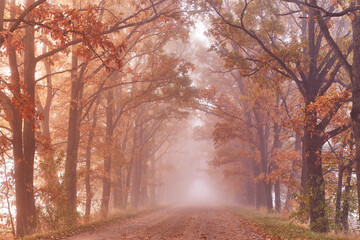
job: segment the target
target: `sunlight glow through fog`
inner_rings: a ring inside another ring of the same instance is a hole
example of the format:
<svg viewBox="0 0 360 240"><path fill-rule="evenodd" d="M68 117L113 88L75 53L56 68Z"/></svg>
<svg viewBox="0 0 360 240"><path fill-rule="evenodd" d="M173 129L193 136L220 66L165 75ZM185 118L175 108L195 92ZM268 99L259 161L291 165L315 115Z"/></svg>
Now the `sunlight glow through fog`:
<svg viewBox="0 0 360 240"><path fill-rule="evenodd" d="M201 178L197 178L191 185L187 196L186 201L190 203L214 203L218 200L216 196L215 191L205 179Z"/></svg>

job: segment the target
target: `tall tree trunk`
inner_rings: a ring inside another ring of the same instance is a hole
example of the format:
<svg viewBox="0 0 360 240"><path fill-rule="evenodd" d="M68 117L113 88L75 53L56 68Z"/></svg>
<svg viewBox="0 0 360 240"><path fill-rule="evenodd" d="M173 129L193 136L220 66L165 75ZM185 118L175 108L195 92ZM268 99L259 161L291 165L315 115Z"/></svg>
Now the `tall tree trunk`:
<svg viewBox="0 0 360 240"><path fill-rule="evenodd" d="M89 134L89 136L87 144L85 156L86 166L85 184L86 194L85 215L86 218L88 218L90 214L91 210L91 204L93 193L92 195L91 186L91 159L93 143L97 121L98 118L97 115L99 101L97 101L94 111L92 125Z"/></svg>
<svg viewBox="0 0 360 240"><path fill-rule="evenodd" d="M347 231L349 230L349 225L348 221L350 198L351 183L352 173L352 164L349 164L347 168L347 172L346 183L344 191L344 196L343 207L341 217L341 223L344 230Z"/></svg>
<svg viewBox="0 0 360 240"><path fill-rule="evenodd" d="M121 168L117 168L115 172L115 185L113 191L114 207L117 208L124 208L124 193L123 180L123 176L122 172L123 172Z"/></svg>
<svg viewBox="0 0 360 240"><path fill-rule="evenodd" d="M264 172L266 177L270 174L271 170L269 166L269 150L268 146L269 134L269 127L264 124L264 135L263 143L259 145L263 145L263 149L262 154L261 161L263 172ZM273 208L272 189L272 182L270 181L266 181L264 180L265 185L266 197L266 206L268 210L272 210ZM259 141L262 142L262 140Z"/></svg>
<svg viewBox="0 0 360 240"><path fill-rule="evenodd" d="M278 179L274 184L275 200L275 210L278 212L282 211L281 210L281 197L280 180Z"/></svg>
<svg viewBox="0 0 360 240"><path fill-rule="evenodd" d="M266 207L268 210L272 210L273 209L272 194L272 183L270 182L266 183L265 184L265 193L266 203Z"/></svg>
<svg viewBox="0 0 360 240"><path fill-rule="evenodd" d="M21 220L20 227L17 231L18 236L21 236L33 233L36 227L36 213L33 183L35 147L35 124L34 120L35 116L35 70L36 64L35 59L34 28L28 25L25 29L24 46L25 46L24 63L24 76L25 92L27 96L28 110L30 114L24 122L23 139L23 157L20 158L16 157L15 159L22 159L24 160L18 163L18 172L16 175L24 179L20 183L21 185L18 190L21 191L21 204L17 207L17 211L20 211L20 215L24 216ZM20 157L20 153L21 149L17 149L18 153L16 155ZM26 4L31 4L35 1L29 0ZM31 15L27 15L27 20L31 20ZM16 137L20 140L20 136ZM19 132L15 134L21 134Z"/></svg>
<svg viewBox="0 0 360 240"><path fill-rule="evenodd" d="M50 188L50 191L58 193L61 189L60 182L58 178L58 171L54 162L54 158L53 153L49 154L49 149L45 148L52 148L52 144L50 130L50 113L53 96L52 78L51 73L52 75L50 63L48 59L44 59L43 61L47 77L46 76L47 83L46 87L47 89L46 100L44 105L41 104L39 97L38 96L37 103L37 107L43 118L41 122L41 127L42 133L46 144L40 145L43 146L45 151L39 151L39 155L44 159L43 170L45 177L46 187ZM47 47L45 43L43 43L43 53L46 53ZM56 197L59 199L59 196Z"/></svg>
<svg viewBox="0 0 360 240"><path fill-rule="evenodd" d="M6 1L0 1L0 31L3 31L4 29L4 25L3 27L4 22L4 18L5 10Z"/></svg>
<svg viewBox="0 0 360 240"><path fill-rule="evenodd" d="M260 181L256 181L255 184L255 203L256 209L260 209L263 205L262 204L262 191L263 193L262 185ZM260 167L254 160L253 163L253 168L254 176L257 177L260 173Z"/></svg>
<svg viewBox="0 0 360 240"><path fill-rule="evenodd" d="M253 181L254 180L249 180L247 186L247 205L250 206L254 206L256 198L255 197L255 193L254 188L255 190L255 185Z"/></svg>
<svg viewBox="0 0 360 240"><path fill-rule="evenodd" d="M309 213L308 198L308 191L307 187L308 179L308 169L307 158L305 154L306 152L305 145L307 148L308 144L306 146L305 143L305 139L304 136L302 140L301 153L301 174L300 179L301 183L300 196L300 201L299 208L302 213L303 220L308 220L309 218Z"/></svg>
<svg viewBox="0 0 360 240"><path fill-rule="evenodd" d="M130 177L129 180L129 186L127 182L128 177L125 178L126 168L122 166L118 166L115 172L115 181L116 183L114 189L114 206L118 208L125 209L126 209L128 195L127 195L130 184ZM123 133L123 137L121 145L121 152L125 154L128 141L129 132L131 127L130 125L130 121L129 121L126 127L126 131ZM128 176L130 176L131 168L130 166L130 169L127 175ZM120 96L121 93L116 94ZM120 107L116 107L117 110Z"/></svg>
<svg viewBox="0 0 360 240"><path fill-rule="evenodd" d="M256 200L256 195L255 191L256 189L254 181L254 173L251 173L251 168L252 168L251 164L253 164L253 160L251 159L247 159L246 163L245 161L246 166L245 166L249 171L248 175L250 176L245 180L247 181L246 186L246 191L247 203L245 203L249 206L255 206Z"/></svg>
<svg viewBox="0 0 360 240"><path fill-rule="evenodd" d="M115 175L115 183L116 183L114 187L114 206L117 208L126 209L127 201L127 188L125 176L126 171L124 166L121 165L116 168ZM131 128L130 123L132 121L128 121L125 132L122 133L123 137L121 144L121 152L124 154L126 151L127 144L128 142L129 132ZM117 97L121 95L121 90L116 93ZM121 107L117 105L115 105L115 109L121 109ZM119 144L116 145L119 146Z"/></svg>
<svg viewBox="0 0 360 240"><path fill-rule="evenodd" d="M150 159L150 185L149 183L150 190L149 188L150 196L150 205L155 205L156 201L156 188L155 169L155 159L153 154Z"/></svg>
<svg viewBox="0 0 360 240"><path fill-rule="evenodd" d="M124 193L124 208L125 210L128 206L128 201L130 189L131 181L131 176L133 167L133 163L132 161L131 165L128 170L126 175L126 179Z"/></svg>
<svg viewBox="0 0 360 240"><path fill-rule="evenodd" d="M132 196L132 193L130 194L130 190L132 191L131 181L132 179L133 172L135 168L135 163L137 147L136 144L137 146L137 121L135 121L134 131L133 136L133 141L131 153L131 160L130 165L128 169L126 177L126 181L124 195L124 200L125 200L124 204L125 208L123 209L126 209L128 205L129 194ZM131 201L132 201L132 197L131 197Z"/></svg>
<svg viewBox="0 0 360 240"><path fill-rule="evenodd" d="M141 185L141 175L142 171L141 166L141 159L140 154L138 149L137 151L136 157L134 160L133 171L133 175L131 191L131 208L133 209L137 209L139 206L140 191Z"/></svg>
<svg viewBox="0 0 360 240"><path fill-rule="evenodd" d="M81 106L81 99L84 86L83 77L87 64L84 64L78 72L79 63L78 65L78 58L75 52L75 47L73 47L71 55L72 57L71 88L70 106L69 113L68 131L67 140L64 180L66 196L65 222L68 227L73 226L77 221L77 204L76 206L77 198L77 173L78 153L80 132ZM73 0L73 7L76 8L76 0ZM77 35L73 34L72 38L75 39Z"/></svg>
<svg viewBox="0 0 360 240"><path fill-rule="evenodd" d="M342 185L343 179L344 167L342 163L340 165L339 163L339 168L338 183L336 195L335 210L335 224L336 228L341 229L341 224L340 226L341 220L341 205L342 191L343 183Z"/></svg>
<svg viewBox="0 0 360 240"><path fill-rule="evenodd" d="M10 119L10 123L12 130L13 134L12 139L14 162L15 174L15 186L16 208L16 234L18 237L22 237L27 234L29 228L27 219L26 196L26 184L23 172L25 171L23 166L24 162L23 149L23 137L22 133L23 129L23 120L21 117L20 109L14 106L11 108ZM8 45L9 61L11 74L10 79L11 83L14 87L14 99L18 100L21 96L21 90L20 75L18 70L18 66L16 52L13 46L10 44ZM10 17L15 19L15 12L11 10ZM11 8L15 8L15 0L11 0ZM11 44L11 35L9 41Z"/></svg>
<svg viewBox="0 0 360 240"><path fill-rule="evenodd" d="M279 124L278 124L275 119L273 130L274 134L273 151L274 149L274 156L275 158L277 154L281 147L281 143L280 138L281 128ZM281 209L281 200L280 183L280 179L278 176L275 180L274 186L275 198L275 209L278 213ZM276 99L276 103L275 113L277 113L278 115L279 112L278 108L280 100L280 98L277 94ZM279 167L275 164L272 164L273 168L276 169Z"/></svg>
<svg viewBox="0 0 360 240"><path fill-rule="evenodd" d="M26 196L26 185L24 176L23 171L24 173L23 165L24 159L23 155L22 132L22 120L19 116L20 114L18 110L14 109L13 114L11 121L13 136L12 142L13 144L13 151L15 166L15 180L16 202L16 233L18 237L22 237L28 233L29 228L27 219Z"/></svg>
<svg viewBox="0 0 360 240"><path fill-rule="evenodd" d="M112 90L110 90L112 89L108 90L107 98L106 117L106 139L108 148L107 157L104 161L104 171L105 175L103 179L103 188L101 204L101 210L103 217L106 217L108 213L109 204L111 187L111 178L110 173L111 175L110 168L111 170L112 152L113 131L114 129L113 123L114 103L114 96Z"/></svg>
<svg viewBox="0 0 360 240"><path fill-rule="evenodd" d="M79 124L78 124L80 116L80 97L79 97L83 87L82 79L77 75L78 60L74 51L72 53L72 76L71 93L69 115L67 145L65 164L65 169L64 180L66 192L67 199L66 206L66 226L72 226L76 223L77 219L76 203L77 195L77 171L78 149L79 142L78 135L79 130L78 128Z"/></svg>
<svg viewBox="0 0 360 240"><path fill-rule="evenodd" d="M259 140L258 147L260 154L260 174L263 174L265 178L268 173L268 142L269 130L267 126L265 126L263 116L254 109L253 111L258 126L256 128ZM263 179L259 182L264 186L263 199L264 206L266 206L268 210L271 210L273 206L272 205L272 194L271 183L265 181L267 180Z"/></svg>
<svg viewBox="0 0 360 240"><path fill-rule="evenodd" d="M37 111L41 114L43 118L40 123L43 141L39 146L38 154L42 159L41 170L44 180L44 187L50 195L50 199L46 201L46 208L53 208L54 210L50 212L52 212L54 221L53 220L52 224L54 228L58 226L58 221L62 216L64 208L64 193L58 174L59 169L55 162L51 136L50 131L50 114L51 106L54 95L52 84L52 73L50 64L49 59L44 59L43 61L45 69L47 83L46 86L47 91L46 94L46 99L44 105L42 105L40 98L38 94L36 95L37 99L36 103L37 105ZM47 52L47 45L43 42L43 54Z"/></svg>
<svg viewBox="0 0 360 240"><path fill-rule="evenodd" d="M140 197L140 206L145 206L148 202L148 178L147 173L148 175L147 166L147 162L148 158L144 159L143 160L141 166L142 166L141 168L142 172L141 176L142 176L141 180Z"/></svg>
<svg viewBox="0 0 360 240"><path fill-rule="evenodd" d="M305 110L305 120L307 124L305 127L303 145L304 143L304 148L306 163L308 170L307 181L305 187L306 195L309 201L309 208L310 226L313 231L322 232L328 231L328 220L325 214L325 209L326 205L325 198L325 184L322 171L322 162L321 157L322 145L320 137L316 135L315 129L317 118L317 112L310 110Z"/></svg>
<svg viewBox="0 0 360 240"><path fill-rule="evenodd" d="M316 17L318 24L319 22L320 29L327 41L327 42L332 48L338 59L342 64L344 68L348 73L351 81L352 101L352 110L350 114L351 118L356 150L355 159L355 171L357 178L356 184L357 188L358 200L357 198L358 206L358 216L360 221L360 15L357 11L351 12L352 22L352 33L353 39L352 43L353 49L352 54L353 52L352 66L349 62L346 55L342 53L341 49L339 47L332 37L326 23L321 15L320 11L316 10ZM355 0L357 1L353 1L352 6L358 5L360 4L360 0ZM315 6L317 5L317 0L311 0L311 4Z"/></svg>
<svg viewBox="0 0 360 240"><path fill-rule="evenodd" d="M263 203L264 197L260 195L262 195L262 187L263 183L259 182L254 183L254 178L255 178L260 174L260 170L259 166L255 166L256 162L255 164L252 160L253 167L252 165L253 171L253 176L250 183L246 186L248 186L248 195L248 201L249 205L255 205L257 209L264 205ZM235 80L240 91L243 96L247 96L248 94L245 87L240 71L239 72L238 70L236 74L232 72L231 74L234 80ZM248 128L248 134L250 135L252 134L250 128L251 130L252 122L251 111L249 111L247 104L243 104L246 114L246 121ZM233 49L237 52L239 52L239 50L235 42L231 43ZM229 14L230 12L228 8Z"/></svg>
<svg viewBox="0 0 360 240"><path fill-rule="evenodd" d="M293 195L291 187L291 185L289 185L287 189L287 193L286 200L285 204L284 209L289 210L290 210L291 204L292 198L293 200ZM301 157L301 148L302 150L301 140L298 135L296 135L295 140L295 151L300 153L299 154ZM294 179L295 175L293 172L295 164L295 160L293 160L292 163L292 170L290 173L290 180Z"/></svg>
<svg viewBox="0 0 360 240"><path fill-rule="evenodd" d="M134 143L138 143L133 147L137 148L135 150L133 166L132 186L131 187L131 208L133 209L137 209L139 205L140 191L141 185L141 181L142 175L141 177L142 171L142 152L141 150L143 142L143 129L136 122L136 132L138 132L134 134L138 135L138 136L137 140L139 141Z"/></svg>
<svg viewBox="0 0 360 240"><path fill-rule="evenodd" d="M306 209L305 197L306 193L306 189L308 173L308 166L306 160L305 152L306 152L305 148L304 139L303 140L301 152L301 190L300 189L302 198L300 201L300 209Z"/></svg>
<svg viewBox="0 0 360 240"><path fill-rule="evenodd" d="M357 178L356 187L357 185L358 201L358 216L360 221L360 15L355 13L352 21L353 39L353 46L354 44L353 53L353 58L352 73L350 73L352 82L352 103L353 101L351 115L352 120L353 130L355 141L356 154L355 161L355 171ZM356 1L358 5L360 2L359 0Z"/></svg>

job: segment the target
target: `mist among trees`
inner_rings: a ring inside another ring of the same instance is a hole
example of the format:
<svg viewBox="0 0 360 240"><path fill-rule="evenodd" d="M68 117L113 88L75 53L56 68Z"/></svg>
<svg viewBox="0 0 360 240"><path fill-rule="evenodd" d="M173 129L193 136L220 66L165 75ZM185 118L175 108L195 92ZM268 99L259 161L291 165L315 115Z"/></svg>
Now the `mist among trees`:
<svg viewBox="0 0 360 240"><path fill-rule="evenodd" d="M261 210L278 214L298 223L305 223L311 231L323 233L330 232L352 233L359 227L360 205L360 0L314 0L107 0L98 1L20 0L0 0L0 7L0 204L0 226L4 238L15 238L83 225L131 210L154 209L164 206L203 202ZM226 213L208 212L226 218Z"/></svg>

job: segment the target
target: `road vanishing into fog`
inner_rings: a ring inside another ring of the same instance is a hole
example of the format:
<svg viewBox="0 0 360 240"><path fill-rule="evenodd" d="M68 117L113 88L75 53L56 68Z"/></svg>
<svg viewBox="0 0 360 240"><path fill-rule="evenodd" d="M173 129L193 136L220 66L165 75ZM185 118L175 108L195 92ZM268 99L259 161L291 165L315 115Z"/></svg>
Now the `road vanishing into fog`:
<svg viewBox="0 0 360 240"><path fill-rule="evenodd" d="M71 237L66 239L77 240L100 240L133 239L151 239L158 240L179 239L190 240L194 239L223 240L229 240L252 239L256 240L265 239L254 230L249 223L239 217L220 207L183 207L169 208L132 218L118 221L92 231Z"/></svg>

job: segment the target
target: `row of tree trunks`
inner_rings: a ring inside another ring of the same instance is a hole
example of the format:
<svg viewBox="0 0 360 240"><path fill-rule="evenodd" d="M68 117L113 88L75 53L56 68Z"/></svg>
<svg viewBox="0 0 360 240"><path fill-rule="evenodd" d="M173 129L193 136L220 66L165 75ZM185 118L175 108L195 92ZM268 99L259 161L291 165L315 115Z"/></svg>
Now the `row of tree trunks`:
<svg viewBox="0 0 360 240"><path fill-rule="evenodd" d="M253 161L252 164L253 174L253 178L256 178L261 175L266 176L269 170L267 166L268 162L268 146L269 130L264 121L262 114L254 107L250 110L246 104L242 106L247 110L246 117L246 121L249 127L249 132L247 133L250 137L253 133L252 128L253 122L255 122L256 126L255 133L258 137L258 142L257 147L260 154L260 165ZM268 209L272 209L272 184L264 179L259 179L254 183L255 187L254 196L255 194L255 202L253 198L251 203L255 203L256 208L266 207ZM237 74L231 74L236 83L240 91L243 96L247 96L247 94L243 80L240 75L240 72L237 71ZM235 43L233 43L232 46L235 51L238 51L237 47ZM253 112L256 121L253 121L250 112ZM249 202L253 192L249 189Z"/></svg>
<svg viewBox="0 0 360 240"><path fill-rule="evenodd" d="M68 42L64 45L51 47L51 49L47 49L44 43L44 52L35 57L35 31L46 26L37 21L36 24L30 13L47 0L27 0L16 5L16 0L11 0L10 6L6 6L6 1L0 1L1 32L4 30L3 24L8 24L16 29L20 29L20 37L24 32L23 45L19 43L19 49L15 50L12 46L11 35L15 29L6 31L6 36L1 36L1 42L9 51L9 63L11 71L11 83L14 87L0 96L8 117L13 133L12 139L14 155L17 221L17 233L19 237L33 233L36 227L36 212L33 182L34 178L34 162L36 147L35 130L37 117L36 110L43 114L45 120L40 123L43 136L48 139L47 146L51 146L50 112L51 102L53 95L51 79L51 71L50 62L54 59L46 59L64 50L69 47L73 46L71 54L72 61L71 82L71 90L67 138L64 178L62 184L57 174L63 170L56 168L54 156L49 156L41 153L43 141L39 141L39 148L37 153L48 168L40 169L48 172L45 177L45 182L49 184L54 181L57 190L65 189L65 220L67 226L73 226L77 219L77 175L78 155L80 136L80 123L82 119L82 95L84 88L84 73L87 63L79 64L74 45L80 43L81 30L76 29L79 23L75 21L69 30L74 33L71 40L64 35L71 34L67 29L60 29L66 31L62 33ZM138 169L129 167L126 182L124 178L126 173L124 167L117 172L117 179L121 185L119 192L128 192L130 188L130 173L140 170L140 190L146 203L148 182L141 181L141 174L147 176L147 168L141 152L137 152L134 162ZM38 110L35 106L35 69L38 61L44 61L47 78L47 84L48 92L45 106L38 105ZM93 121L93 127L90 131L85 157L87 174L85 180L87 196L86 201L85 215L89 217L91 209L91 188L90 184L91 156L91 151L96 123L96 112ZM101 210L106 216L109 206L111 185L110 180L110 172L112 159L111 148L104 161L104 167L105 175L103 183L103 196L101 204ZM112 91L108 89L107 108L107 122L106 141L110 147L113 141L114 124L113 120L114 104L113 106L114 97ZM124 23L120 28L118 22L112 31L100 31L106 34L126 28L132 28L133 24ZM53 35L39 36L43 33L39 30L36 41L56 41ZM140 24L141 25L156 20L159 16L153 16L150 12L148 21ZM24 58L24 64L17 62L17 52L20 52L19 59ZM121 194L121 201L127 203L127 194ZM77 0L72 0L74 9L79 5ZM21 17L15 15L25 8ZM6 8L10 14L10 19L5 12ZM133 32L123 41L128 41ZM19 100L16 105L10 102ZM105 10L101 10L99 19ZM93 48L88 40L88 47ZM10 98L11 93L15 98ZM119 47L118 51L124 51ZM4 43L6 37L6 47ZM138 10L142 12L147 10Z"/></svg>
<svg viewBox="0 0 360 240"><path fill-rule="evenodd" d="M334 82L342 63L347 61L337 62L336 56L329 50L329 58L324 60L321 56L322 41L325 35L317 29L315 10L311 7L302 12L304 16L297 22L298 30L303 31L300 35L303 43L307 43L299 49L299 53L307 56L309 61L305 68L301 68L294 69L293 65L283 60L283 56L278 54L274 49L276 42L271 36L264 37L249 25L236 23L229 17L222 14L222 8L225 10L231 5L215 6L212 1L207 1L220 17L221 21L233 29L238 30L250 37L260 47L276 62L280 65L282 70L287 73L281 74L293 80L304 99L305 108L319 97L324 96L326 92ZM304 132L302 137L303 147L303 163L302 180L304 200L309 200L309 208L302 204L301 209L309 209L310 223L311 227L313 231L323 232L328 230L328 222L325 215L325 202L324 181L321 166L321 151L327 134L323 135L326 129L331 120L333 113L329 111L330 119L324 118L317 126L317 114L310 113L305 113ZM355 113L360 113L360 91L357 91L359 99L358 103L359 107ZM358 135L360 136L360 117L351 117L359 122L359 131ZM329 19L327 16L326 21L322 19L324 28L326 28ZM358 60L355 53L353 62L360 63L360 54ZM234 42L233 38L222 35L230 41ZM311 0L310 3L316 6L316 0ZM240 52L238 55L247 54L247 51ZM270 206L270 202L267 198L267 206ZM359 38L355 41L359 45L360 33ZM322 17L317 8L318 16ZM244 14L249 9L244 8ZM268 41L274 41L269 46ZM356 149L360 149L360 139L359 144ZM334 108L336 113L339 108ZM267 195L269 191L269 187L267 187L267 191ZM257 64L255 60L251 63ZM228 11L231 16L232 11ZM238 50L233 52L237 54ZM360 175L360 166L358 169ZM302 61L297 64L301 65ZM360 89L360 84L357 89Z"/></svg>

